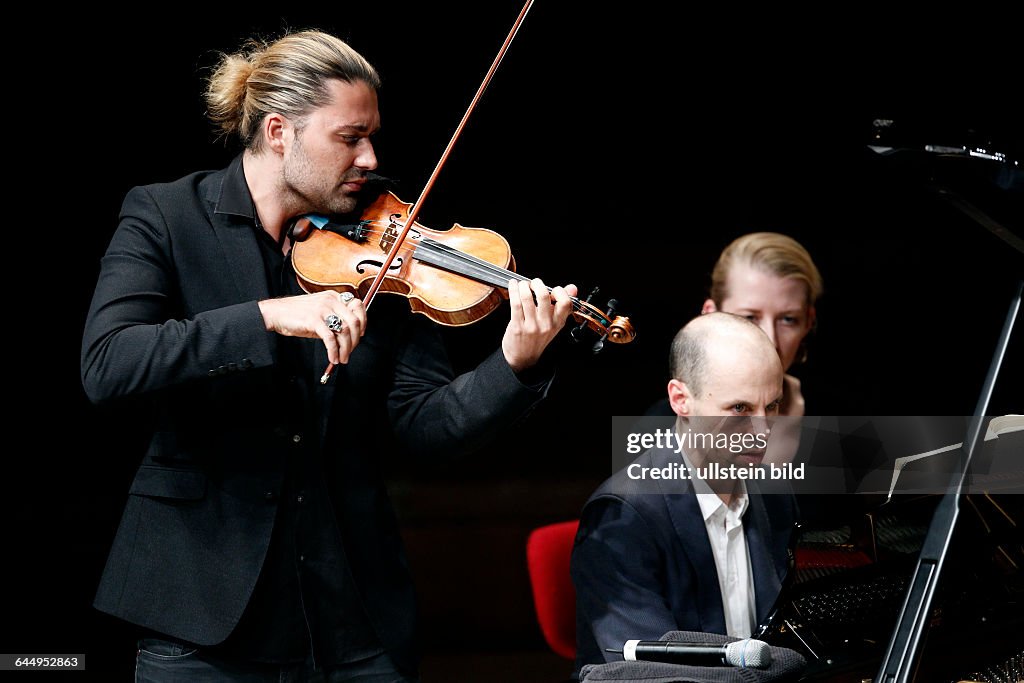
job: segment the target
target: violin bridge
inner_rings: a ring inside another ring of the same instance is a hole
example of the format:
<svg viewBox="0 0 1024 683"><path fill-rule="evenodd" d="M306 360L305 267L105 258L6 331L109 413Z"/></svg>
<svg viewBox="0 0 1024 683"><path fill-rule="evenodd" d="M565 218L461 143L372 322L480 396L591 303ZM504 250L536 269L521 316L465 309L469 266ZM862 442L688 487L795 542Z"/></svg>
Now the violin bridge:
<svg viewBox="0 0 1024 683"><path fill-rule="evenodd" d="M389 253L392 247L395 243L399 234L398 225L396 221L400 214L392 214L389 218L389 223L387 227L383 232L379 244L380 248L385 253Z"/></svg>

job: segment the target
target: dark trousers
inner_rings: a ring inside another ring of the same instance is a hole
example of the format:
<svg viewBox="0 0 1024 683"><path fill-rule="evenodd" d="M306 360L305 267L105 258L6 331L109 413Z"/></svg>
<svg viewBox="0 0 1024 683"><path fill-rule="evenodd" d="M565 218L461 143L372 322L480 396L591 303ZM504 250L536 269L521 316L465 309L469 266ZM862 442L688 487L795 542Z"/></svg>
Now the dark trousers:
<svg viewBox="0 0 1024 683"><path fill-rule="evenodd" d="M418 679L408 677L399 673L386 653L326 671L314 671L309 662L291 665L280 665L233 661L207 655L203 651L183 646L177 643L156 639L142 639L138 644L135 683L396 683L417 683Z"/></svg>

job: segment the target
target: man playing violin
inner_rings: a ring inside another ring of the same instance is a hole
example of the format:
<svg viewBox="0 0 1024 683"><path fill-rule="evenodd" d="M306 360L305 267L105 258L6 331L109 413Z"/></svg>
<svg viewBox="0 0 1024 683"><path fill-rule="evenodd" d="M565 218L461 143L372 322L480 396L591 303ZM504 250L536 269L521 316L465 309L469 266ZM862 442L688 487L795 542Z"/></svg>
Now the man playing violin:
<svg viewBox="0 0 1024 683"><path fill-rule="evenodd" d="M435 327L397 298L381 298L368 316L361 300L332 291L307 294L299 287L289 257L288 223L301 213L352 214L365 204L368 174L378 166L371 137L379 129L376 70L345 43L321 32L299 32L224 58L210 79L206 94L209 116L224 134L238 136L245 149L225 170L197 172L176 181L133 188L122 203L120 222L104 257L84 332L81 378L91 401L144 400L154 419L153 436L129 491L127 505L96 594L95 607L140 627L137 681L316 680L404 681L416 679L412 585L379 465L377 446L390 439L419 456L462 455L523 416L546 394L553 372L542 356L569 316L575 286L548 288L539 280L509 283L511 317L499 349L472 371L454 378ZM326 364L339 364L328 383L318 381Z"/></svg>

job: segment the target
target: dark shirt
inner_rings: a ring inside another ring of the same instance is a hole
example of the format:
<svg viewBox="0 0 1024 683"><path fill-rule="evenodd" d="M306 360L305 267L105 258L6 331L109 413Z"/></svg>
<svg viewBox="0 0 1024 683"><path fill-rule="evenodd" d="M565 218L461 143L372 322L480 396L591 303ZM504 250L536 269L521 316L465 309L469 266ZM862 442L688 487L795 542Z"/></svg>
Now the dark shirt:
<svg viewBox="0 0 1024 683"><path fill-rule="evenodd" d="M277 421L290 448L284 456L287 470L268 552L249 603L236 629L216 650L235 657L256 661L280 663L304 661L311 650L316 665L326 667L358 660L384 652L357 594L344 551L324 475L324 455L317 425L327 407L318 379L324 368L315 368L315 349L321 340L282 336L278 338L274 380L278 401L269 407L266 419ZM291 263L278 243L260 226L239 159L227 173L220 208L251 220L262 256L271 297L301 295Z"/></svg>

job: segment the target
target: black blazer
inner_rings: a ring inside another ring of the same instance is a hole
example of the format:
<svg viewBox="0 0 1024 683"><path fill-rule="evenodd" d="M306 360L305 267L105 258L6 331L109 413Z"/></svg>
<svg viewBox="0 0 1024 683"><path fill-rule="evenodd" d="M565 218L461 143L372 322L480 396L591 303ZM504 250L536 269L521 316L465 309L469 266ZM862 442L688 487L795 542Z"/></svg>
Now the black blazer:
<svg viewBox="0 0 1024 683"><path fill-rule="evenodd" d="M687 480L630 480L624 468L600 486L584 506L571 560L571 572L577 599L577 672L583 665L622 660L620 655L605 652L606 647L621 650L626 639L658 640L667 632L676 630L726 634L722 597L713 555L698 500ZM749 503L743 521L754 586L757 619L763 621L776 601L788 570L788 550L797 510L792 494L759 494L753 481L748 481ZM643 466L661 468L681 461L678 453L667 449L647 451L634 461Z"/></svg>
<svg viewBox="0 0 1024 683"><path fill-rule="evenodd" d="M263 263L251 221L222 200L221 187L228 171L239 172L240 156L227 170L196 173L174 182L133 188L124 200L117 229L106 253L85 328L82 353L82 383L93 402L133 396L150 404L155 423L152 439L128 493L127 504L95 598L96 608L144 627L199 645L219 644L231 633L247 604L266 554L285 468L285 453L295 435L285 432L274 419L271 371L278 338L266 330L256 302L268 296ZM401 668L415 668L413 588L378 461L380 444L391 439L420 456L447 457L471 450L527 413L548 388L522 385L498 350L474 371L454 379L434 324L419 315L411 315L405 302L382 297L370 313L367 332L347 365L339 366L319 397L323 410L319 420L338 529L355 585L381 641ZM319 340L306 340L318 349L318 368L327 366L326 351ZM385 410L394 435L373 430Z"/></svg>

